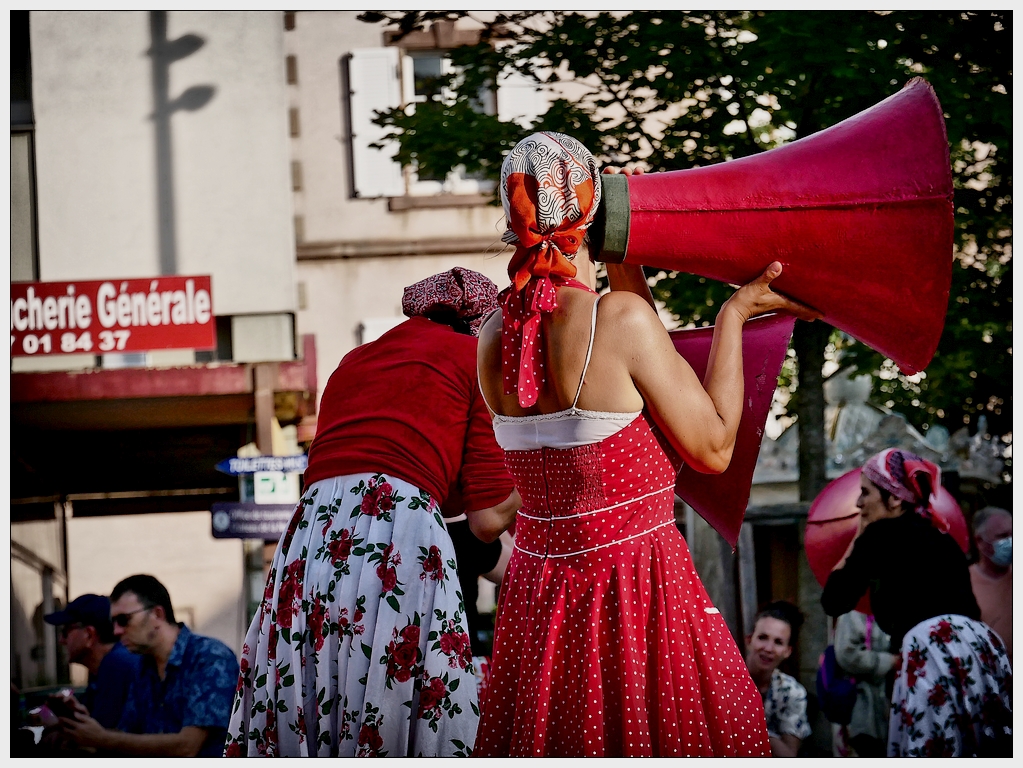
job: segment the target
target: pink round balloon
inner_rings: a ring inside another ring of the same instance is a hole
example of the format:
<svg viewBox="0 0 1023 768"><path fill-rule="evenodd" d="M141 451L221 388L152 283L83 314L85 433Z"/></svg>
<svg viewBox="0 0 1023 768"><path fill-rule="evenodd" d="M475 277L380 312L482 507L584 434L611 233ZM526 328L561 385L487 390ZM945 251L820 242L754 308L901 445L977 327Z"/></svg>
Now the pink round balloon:
<svg viewBox="0 0 1023 768"><path fill-rule="evenodd" d="M812 503L809 511L804 538L806 556L811 569L819 583L823 586L829 574L845 553L859 526L859 511L855 504L860 491L860 478L861 470L857 468L846 473L828 484ZM948 524L950 533L965 553L969 552L969 533L962 511L955 499L945 488L941 486L931 506L932 511ZM855 609L865 613L870 613L869 597L865 595Z"/></svg>

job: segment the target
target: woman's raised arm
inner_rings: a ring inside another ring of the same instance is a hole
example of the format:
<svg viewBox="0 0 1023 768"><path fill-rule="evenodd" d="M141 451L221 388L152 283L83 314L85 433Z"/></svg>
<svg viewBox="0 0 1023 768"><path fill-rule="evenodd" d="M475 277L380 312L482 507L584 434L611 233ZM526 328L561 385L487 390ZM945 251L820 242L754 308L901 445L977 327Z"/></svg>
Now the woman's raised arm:
<svg viewBox="0 0 1023 768"><path fill-rule="evenodd" d="M657 422L689 465L700 472L719 473L725 470L730 462L741 415L743 398L742 327L747 319L770 312L788 312L803 320L817 320L821 313L772 291L769 284L782 273L782 264L773 261L760 277L737 290L720 309L717 317L706 375L701 383L689 364L677 354L670 338L654 312L637 296L611 293L605 300L616 329L619 348L634 381Z"/></svg>

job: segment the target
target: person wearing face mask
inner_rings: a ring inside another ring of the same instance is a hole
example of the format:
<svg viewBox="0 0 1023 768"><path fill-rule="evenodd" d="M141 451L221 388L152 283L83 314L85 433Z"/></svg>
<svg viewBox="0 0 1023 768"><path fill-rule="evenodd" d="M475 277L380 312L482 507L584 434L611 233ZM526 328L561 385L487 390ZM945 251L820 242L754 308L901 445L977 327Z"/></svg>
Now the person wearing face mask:
<svg viewBox="0 0 1023 768"><path fill-rule="evenodd" d="M995 631L1005 644L1010 665L1012 661L1012 516L1007 510L989 506L978 511L973 518L973 533L979 557L977 562L969 568L973 592L981 611L981 620Z"/></svg>
<svg viewBox="0 0 1023 768"><path fill-rule="evenodd" d="M893 684L887 756L1011 756L1012 734L1011 668L1001 639L980 618L980 609L973 595L966 557L948 531L948 524L931 510L931 502L941 482L938 466L907 451L889 448L868 459L861 472L861 493L856 503L861 515L860 531L826 582L821 599L825 613L835 616L851 611L867 593L878 625L892 637L890 651L901 653L902 663Z"/></svg>

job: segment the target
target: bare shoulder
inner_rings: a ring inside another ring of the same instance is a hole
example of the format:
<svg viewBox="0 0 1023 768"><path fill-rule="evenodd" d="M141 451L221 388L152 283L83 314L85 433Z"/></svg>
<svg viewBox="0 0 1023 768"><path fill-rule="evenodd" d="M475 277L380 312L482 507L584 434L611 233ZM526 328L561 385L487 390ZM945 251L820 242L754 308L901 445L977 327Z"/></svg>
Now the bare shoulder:
<svg viewBox="0 0 1023 768"><path fill-rule="evenodd" d="M502 326L502 313L500 309L492 314L483 325L478 336L478 357L484 367L500 353Z"/></svg>
<svg viewBox="0 0 1023 768"><path fill-rule="evenodd" d="M630 334L640 334L644 339L651 328L657 327L663 330L663 325L656 313L644 299L630 291L613 291L601 296L598 311L598 321L612 325L617 333Z"/></svg>
<svg viewBox="0 0 1023 768"><path fill-rule="evenodd" d="M484 323L478 336L479 346L494 344L500 338L502 330L502 310L498 309L492 313Z"/></svg>

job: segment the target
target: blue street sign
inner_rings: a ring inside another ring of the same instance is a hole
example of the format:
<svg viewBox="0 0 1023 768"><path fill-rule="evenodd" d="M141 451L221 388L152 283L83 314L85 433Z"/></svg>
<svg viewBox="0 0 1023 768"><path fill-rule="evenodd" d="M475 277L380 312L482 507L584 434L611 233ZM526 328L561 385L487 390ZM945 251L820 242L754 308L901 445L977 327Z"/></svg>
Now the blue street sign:
<svg viewBox="0 0 1023 768"><path fill-rule="evenodd" d="M308 460L305 454L290 456L262 456L243 458L235 457L223 460L215 465L215 469L228 475L250 475L256 472L275 471L289 473L302 472L307 468Z"/></svg>
<svg viewBox="0 0 1023 768"><path fill-rule="evenodd" d="M219 502L213 504L211 508L212 533L215 538L230 538L276 540L285 532L296 510L296 505L275 505L248 503L225 503Z"/></svg>

